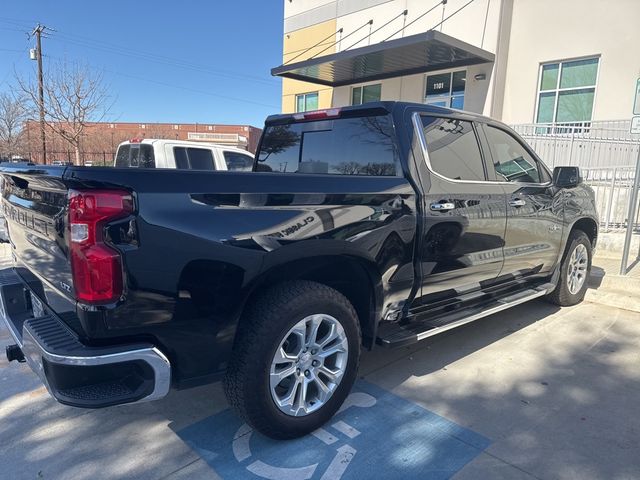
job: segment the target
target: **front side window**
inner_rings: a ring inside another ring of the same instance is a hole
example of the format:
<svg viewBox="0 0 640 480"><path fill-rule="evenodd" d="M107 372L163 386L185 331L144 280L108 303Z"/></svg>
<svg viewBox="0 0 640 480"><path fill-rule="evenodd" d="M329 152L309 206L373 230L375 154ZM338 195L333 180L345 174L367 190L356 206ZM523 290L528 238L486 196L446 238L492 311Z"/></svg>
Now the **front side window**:
<svg viewBox="0 0 640 480"><path fill-rule="evenodd" d="M393 127L390 115L350 118L341 118L326 120L267 126L264 132L257 158L256 171L290 173L384 176L395 176L397 166Z"/></svg>
<svg viewBox="0 0 640 480"><path fill-rule="evenodd" d="M381 84L376 84L372 85L368 85L355 87L352 88L352 105L358 105L369 102L375 102L381 100Z"/></svg>
<svg viewBox="0 0 640 480"><path fill-rule="evenodd" d="M538 97L538 105L536 115L536 123L582 123L592 121L593 107L599 59L595 58L551 63L541 65L540 79Z"/></svg>
<svg viewBox="0 0 640 480"><path fill-rule="evenodd" d="M441 118L428 116L422 116L423 131L429 158L429 162L433 171L449 179L482 181L486 180L482 157L476 135L471 122L454 119Z"/></svg>
<svg viewBox="0 0 640 480"><path fill-rule="evenodd" d="M174 147L174 157L177 169L208 170L215 170L215 166L212 151L208 149L196 148Z"/></svg>
<svg viewBox="0 0 640 480"><path fill-rule="evenodd" d="M548 181L548 176L544 170L517 139L505 131L491 126L486 126L486 130L487 139L492 153L494 166L498 180L501 181L531 183L544 183Z"/></svg>
<svg viewBox="0 0 640 480"><path fill-rule="evenodd" d="M296 112L303 112L310 111L318 109L318 92L311 92L308 93L296 95Z"/></svg>
<svg viewBox="0 0 640 480"><path fill-rule="evenodd" d="M253 167L254 157L236 152L226 151L223 153L226 165L228 171L251 171Z"/></svg>
<svg viewBox="0 0 640 480"><path fill-rule="evenodd" d="M427 75L426 84L425 103L432 105L463 110L464 106L464 100L466 81L466 71L462 71L450 72L431 75Z"/></svg>

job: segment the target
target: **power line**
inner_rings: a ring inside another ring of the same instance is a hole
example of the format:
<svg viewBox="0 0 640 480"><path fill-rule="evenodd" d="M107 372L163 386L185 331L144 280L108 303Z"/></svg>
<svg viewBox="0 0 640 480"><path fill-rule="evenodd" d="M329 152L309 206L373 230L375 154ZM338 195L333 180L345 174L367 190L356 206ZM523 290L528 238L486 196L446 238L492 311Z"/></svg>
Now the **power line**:
<svg viewBox="0 0 640 480"><path fill-rule="evenodd" d="M136 58L161 64L170 65L176 67L189 69L216 76L237 80L262 83L268 85L272 85L276 83L270 79L244 74L237 72L212 69L206 66L175 58L132 49L119 45L61 32L56 35L56 39L60 41L69 43L83 47L132 58Z"/></svg>
<svg viewBox="0 0 640 480"><path fill-rule="evenodd" d="M241 98L218 94L203 90L195 89L181 85L169 83L125 73L118 71L114 71L93 65L87 65L88 67L108 73L133 79L177 89L210 96L218 98L266 107L273 108L279 108L279 106L254 101ZM63 59L49 55L45 55L46 58L49 58L54 60L63 61Z"/></svg>

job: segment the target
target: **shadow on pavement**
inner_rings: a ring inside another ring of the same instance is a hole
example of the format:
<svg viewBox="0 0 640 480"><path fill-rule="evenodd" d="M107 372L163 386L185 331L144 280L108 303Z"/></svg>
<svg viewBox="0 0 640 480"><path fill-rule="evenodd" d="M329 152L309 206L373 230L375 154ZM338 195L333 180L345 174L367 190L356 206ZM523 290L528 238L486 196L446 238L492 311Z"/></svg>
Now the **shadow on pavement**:
<svg viewBox="0 0 640 480"><path fill-rule="evenodd" d="M402 397L483 436L493 442L478 464L483 477L495 477L495 472L506 467L526 476L527 472L541 478L632 478L640 469L637 453L640 421L636 413L640 398L638 361L640 322L631 322L630 313L587 304L561 310L540 300L483 319L406 349L386 350L379 348L364 354L360 374L366 381ZM88 411L59 405L34 385L35 374L23 371L14 377L5 361L0 366L3 393L0 397L0 465L6 478L163 478L197 461L201 457L175 434L228 408L219 384L173 393L158 402ZM405 440L393 442L413 420L407 417L405 425L391 425L384 433L382 453L389 458L400 458ZM26 386L19 394L14 383ZM467 478L481 478L475 470ZM460 472L461 478L476 462Z"/></svg>

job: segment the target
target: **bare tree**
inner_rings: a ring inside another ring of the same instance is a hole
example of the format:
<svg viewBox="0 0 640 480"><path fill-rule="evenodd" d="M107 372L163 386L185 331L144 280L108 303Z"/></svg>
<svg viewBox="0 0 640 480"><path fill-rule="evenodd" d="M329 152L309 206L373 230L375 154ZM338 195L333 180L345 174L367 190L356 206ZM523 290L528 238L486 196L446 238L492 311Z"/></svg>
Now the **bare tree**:
<svg viewBox="0 0 640 480"><path fill-rule="evenodd" d="M89 123L102 121L108 112L108 95L100 74L90 70L87 66L63 62L55 65L45 74L44 91L44 109L46 126L54 133L67 141L75 153L75 165L81 164L80 147L83 135ZM27 83L19 79L20 87L34 106L38 105L37 85L31 82Z"/></svg>
<svg viewBox="0 0 640 480"><path fill-rule="evenodd" d="M24 139L24 123L27 118L27 106L24 98L8 93L0 93L0 157L6 157L10 159L14 155L23 153Z"/></svg>

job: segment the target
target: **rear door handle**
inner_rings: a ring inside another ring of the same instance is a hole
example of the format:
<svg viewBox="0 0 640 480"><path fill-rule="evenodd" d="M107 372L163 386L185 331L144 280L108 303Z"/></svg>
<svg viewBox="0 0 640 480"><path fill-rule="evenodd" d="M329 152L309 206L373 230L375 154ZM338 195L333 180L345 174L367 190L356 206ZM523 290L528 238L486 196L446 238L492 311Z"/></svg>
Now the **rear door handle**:
<svg viewBox="0 0 640 480"><path fill-rule="evenodd" d="M443 202L441 203L432 203L430 206L430 210L435 211L444 211L451 210L455 209L455 203Z"/></svg>
<svg viewBox="0 0 640 480"><path fill-rule="evenodd" d="M526 205L526 201L522 199L514 199L509 202L509 204L510 206L515 207L521 207Z"/></svg>

